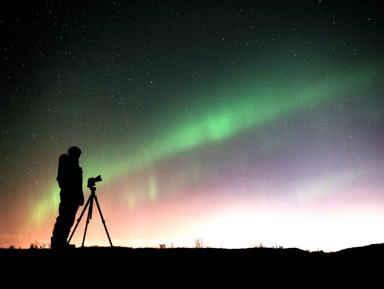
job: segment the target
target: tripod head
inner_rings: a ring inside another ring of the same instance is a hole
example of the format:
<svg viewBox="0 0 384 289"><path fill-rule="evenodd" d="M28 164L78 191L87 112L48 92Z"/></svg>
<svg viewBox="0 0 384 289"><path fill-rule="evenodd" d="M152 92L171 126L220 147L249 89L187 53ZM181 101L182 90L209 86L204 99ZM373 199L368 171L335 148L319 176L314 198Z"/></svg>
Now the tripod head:
<svg viewBox="0 0 384 289"><path fill-rule="evenodd" d="M89 178L88 180L87 187L90 188L90 189L93 194L96 190L95 183L98 182L102 181L101 176L102 175L100 175L95 178Z"/></svg>

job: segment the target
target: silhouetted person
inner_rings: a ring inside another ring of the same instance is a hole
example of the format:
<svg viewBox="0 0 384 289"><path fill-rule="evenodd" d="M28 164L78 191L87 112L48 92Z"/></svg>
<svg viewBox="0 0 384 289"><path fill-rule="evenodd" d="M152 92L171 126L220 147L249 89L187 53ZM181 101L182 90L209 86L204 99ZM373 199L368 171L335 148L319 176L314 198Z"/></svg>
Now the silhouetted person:
<svg viewBox="0 0 384 289"><path fill-rule="evenodd" d="M68 154L62 154L59 159L58 172L57 180L60 188L60 196L59 215L56 220L51 239L51 249L63 249L75 246L72 245L67 245L67 239L73 224L74 224L75 218L78 208L84 204L84 197L82 187L82 170L79 164L79 158L81 154L81 150L75 146L68 149Z"/></svg>

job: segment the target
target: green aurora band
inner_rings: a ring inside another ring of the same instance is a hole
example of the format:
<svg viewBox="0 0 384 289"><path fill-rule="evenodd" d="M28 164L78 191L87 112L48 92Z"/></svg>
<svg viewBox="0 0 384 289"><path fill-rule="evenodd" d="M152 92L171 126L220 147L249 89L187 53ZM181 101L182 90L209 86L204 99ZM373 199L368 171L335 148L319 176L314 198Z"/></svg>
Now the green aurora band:
<svg viewBox="0 0 384 289"><path fill-rule="evenodd" d="M334 104L352 94L367 92L376 87L380 79L381 71L369 73L363 68L352 71L335 71L331 74L325 74L301 73L301 81L291 82L282 74L261 78L255 78L253 85L240 89L230 89L210 92L215 93L214 97L206 92L199 95L199 100L214 100L215 103L191 106L183 110L183 114L173 115L164 115L165 119L153 127L153 132L141 140L141 143L132 145L129 154L122 156L118 154L122 151L114 144L107 144L101 145L103 151L89 152L82 157L81 164L85 172L84 180L99 173L103 176L103 186L112 183L122 176L127 176L136 172L147 169L151 170L151 165L181 153L195 149L207 144L222 142L248 129L256 130L264 125L280 121L282 117L294 115L301 111ZM47 216L57 210L59 199L59 189L54 181L43 195L44 197L36 202L30 213L33 224L41 224ZM150 178L147 193L139 199L155 200L157 196L156 179ZM52 172L53 180L56 172ZM120 160L112 163L111 160ZM122 140L123 146L127 144ZM132 144L127 140L128 146Z"/></svg>

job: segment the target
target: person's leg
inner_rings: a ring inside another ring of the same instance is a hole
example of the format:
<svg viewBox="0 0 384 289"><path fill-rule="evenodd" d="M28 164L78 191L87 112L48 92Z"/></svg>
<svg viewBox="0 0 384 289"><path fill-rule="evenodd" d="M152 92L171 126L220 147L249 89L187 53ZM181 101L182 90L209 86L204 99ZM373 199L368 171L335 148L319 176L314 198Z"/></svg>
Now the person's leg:
<svg viewBox="0 0 384 289"><path fill-rule="evenodd" d="M51 241L51 245L52 249L63 248L67 246L67 239L69 235L72 226L73 226L78 208L78 206L71 203L61 202L59 206L59 215L56 220Z"/></svg>

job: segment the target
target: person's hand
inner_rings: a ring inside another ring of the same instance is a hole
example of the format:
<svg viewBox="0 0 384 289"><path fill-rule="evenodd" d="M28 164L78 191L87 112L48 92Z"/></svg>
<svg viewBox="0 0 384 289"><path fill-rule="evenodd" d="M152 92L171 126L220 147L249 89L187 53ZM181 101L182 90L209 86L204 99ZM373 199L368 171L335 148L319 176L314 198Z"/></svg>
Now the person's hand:
<svg viewBox="0 0 384 289"><path fill-rule="evenodd" d="M79 206L83 206L84 204L84 197L82 197L79 201Z"/></svg>

